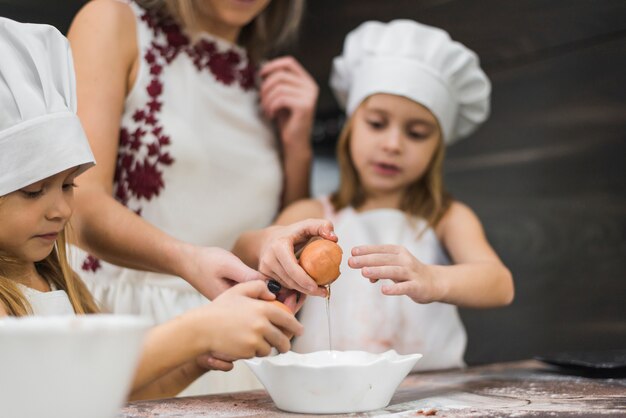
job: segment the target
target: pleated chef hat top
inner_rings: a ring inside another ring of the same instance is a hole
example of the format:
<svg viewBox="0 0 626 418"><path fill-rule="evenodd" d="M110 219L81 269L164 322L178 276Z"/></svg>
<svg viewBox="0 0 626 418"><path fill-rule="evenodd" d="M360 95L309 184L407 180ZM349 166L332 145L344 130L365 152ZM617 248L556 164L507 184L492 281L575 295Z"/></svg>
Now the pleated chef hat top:
<svg viewBox="0 0 626 418"><path fill-rule="evenodd" d="M20 23L0 17L0 196L4 195L78 165L81 172L94 165L95 161L85 134L76 113L77 107L75 77L71 52L67 39L56 29L50 25Z"/></svg>
<svg viewBox="0 0 626 418"><path fill-rule="evenodd" d="M386 23L373 21L365 22L348 34L344 43L342 54L334 59L330 83L336 97L350 117L363 100L376 93L386 93L400 95L423 105L435 115L441 127L445 143L449 144L472 133L489 116L491 84L480 66L478 57L474 52L452 39L446 31L409 20L396 20Z"/></svg>

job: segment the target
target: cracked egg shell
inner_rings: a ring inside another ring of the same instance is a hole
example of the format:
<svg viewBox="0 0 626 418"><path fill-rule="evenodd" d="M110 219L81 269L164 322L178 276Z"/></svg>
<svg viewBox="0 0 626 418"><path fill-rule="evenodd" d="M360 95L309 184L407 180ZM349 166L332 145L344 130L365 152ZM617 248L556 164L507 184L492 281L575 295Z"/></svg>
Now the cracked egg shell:
<svg viewBox="0 0 626 418"><path fill-rule="evenodd" d="M324 286L329 284L336 280L339 276L340 272L339 268L341 263L343 251L339 245L332 241L324 239L317 239L307 244L302 251L299 258L299 263L304 270L314 279L319 286Z"/></svg>

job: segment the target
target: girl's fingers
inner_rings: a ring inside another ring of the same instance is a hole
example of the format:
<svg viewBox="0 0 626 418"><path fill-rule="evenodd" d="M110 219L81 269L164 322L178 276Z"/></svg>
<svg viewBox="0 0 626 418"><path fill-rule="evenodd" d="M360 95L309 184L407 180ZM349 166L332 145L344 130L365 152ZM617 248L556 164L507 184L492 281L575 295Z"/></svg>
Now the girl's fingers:
<svg viewBox="0 0 626 418"><path fill-rule="evenodd" d="M211 370L230 371L234 367L232 362L228 361L224 361L216 358L208 354L198 357L197 362L200 366Z"/></svg>
<svg viewBox="0 0 626 418"><path fill-rule="evenodd" d="M395 295L407 295L412 291L411 287L412 283L408 281L404 282L394 283L382 286L381 291L383 294L392 296Z"/></svg>
<svg viewBox="0 0 626 418"><path fill-rule="evenodd" d="M348 261L348 265L353 268L359 268L371 266L377 266L394 265L396 266L401 265L399 260L397 254L385 253L375 253L367 255L349 257Z"/></svg>
<svg viewBox="0 0 626 418"><path fill-rule="evenodd" d="M290 347L291 347L290 340L285 334L288 331L282 331L277 327L272 325L264 337L266 342L271 346L269 347L275 347L279 352L283 353L289 351Z"/></svg>
<svg viewBox="0 0 626 418"><path fill-rule="evenodd" d="M353 256L358 256L379 253L396 254L400 254L401 250L403 247L395 245L374 245L370 246L358 246L353 248L351 252Z"/></svg>
<svg viewBox="0 0 626 418"><path fill-rule="evenodd" d="M255 349L255 356L258 357L263 357L268 356L271 352L271 350L272 346L265 340L261 341L260 340Z"/></svg>
<svg viewBox="0 0 626 418"><path fill-rule="evenodd" d="M285 311L284 308L271 304L265 307L266 316L271 323L271 328L278 330L281 336L287 334L292 335L301 335L304 328L297 320L293 314ZM266 340L271 332L264 333Z"/></svg>
<svg viewBox="0 0 626 418"><path fill-rule="evenodd" d="M400 266L380 266L376 267L365 267L360 271L365 278L379 280L384 279L388 279L394 281L399 281L401 282L409 280L407 273L405 268Z"/></svg>

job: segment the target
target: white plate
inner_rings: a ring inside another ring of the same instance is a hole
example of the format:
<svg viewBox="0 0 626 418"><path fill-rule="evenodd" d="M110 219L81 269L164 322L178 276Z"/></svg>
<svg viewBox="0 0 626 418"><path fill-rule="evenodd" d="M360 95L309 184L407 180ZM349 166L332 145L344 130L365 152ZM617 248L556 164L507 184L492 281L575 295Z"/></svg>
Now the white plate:
<svg viewBox="0 0 626 418"><path fill-rule="evenodd" d="M246 360L247 364L263 384L278 408L286 411L300 413L347 413L367 411L387 407L398 386L422 356L421 354L399 355L393 350L380 354L376 354L359 351L321 351L304 354L290 352L276 356Z"/></svg>

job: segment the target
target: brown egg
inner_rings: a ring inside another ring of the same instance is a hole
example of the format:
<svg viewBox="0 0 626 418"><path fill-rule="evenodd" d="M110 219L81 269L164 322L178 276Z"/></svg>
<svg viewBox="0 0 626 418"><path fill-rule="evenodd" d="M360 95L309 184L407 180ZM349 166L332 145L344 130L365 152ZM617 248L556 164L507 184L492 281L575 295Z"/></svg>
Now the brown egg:
<svg viewBox="0 0 626 418"><path fill-rule="evenodd" d="M308 243L300 253L299 262L301 266L316 282L320 286L324 286L331 283L337 279L340 273L339 267L340 267L343 252L339 245L332 241L324 239L318 239Z"/></svg>

